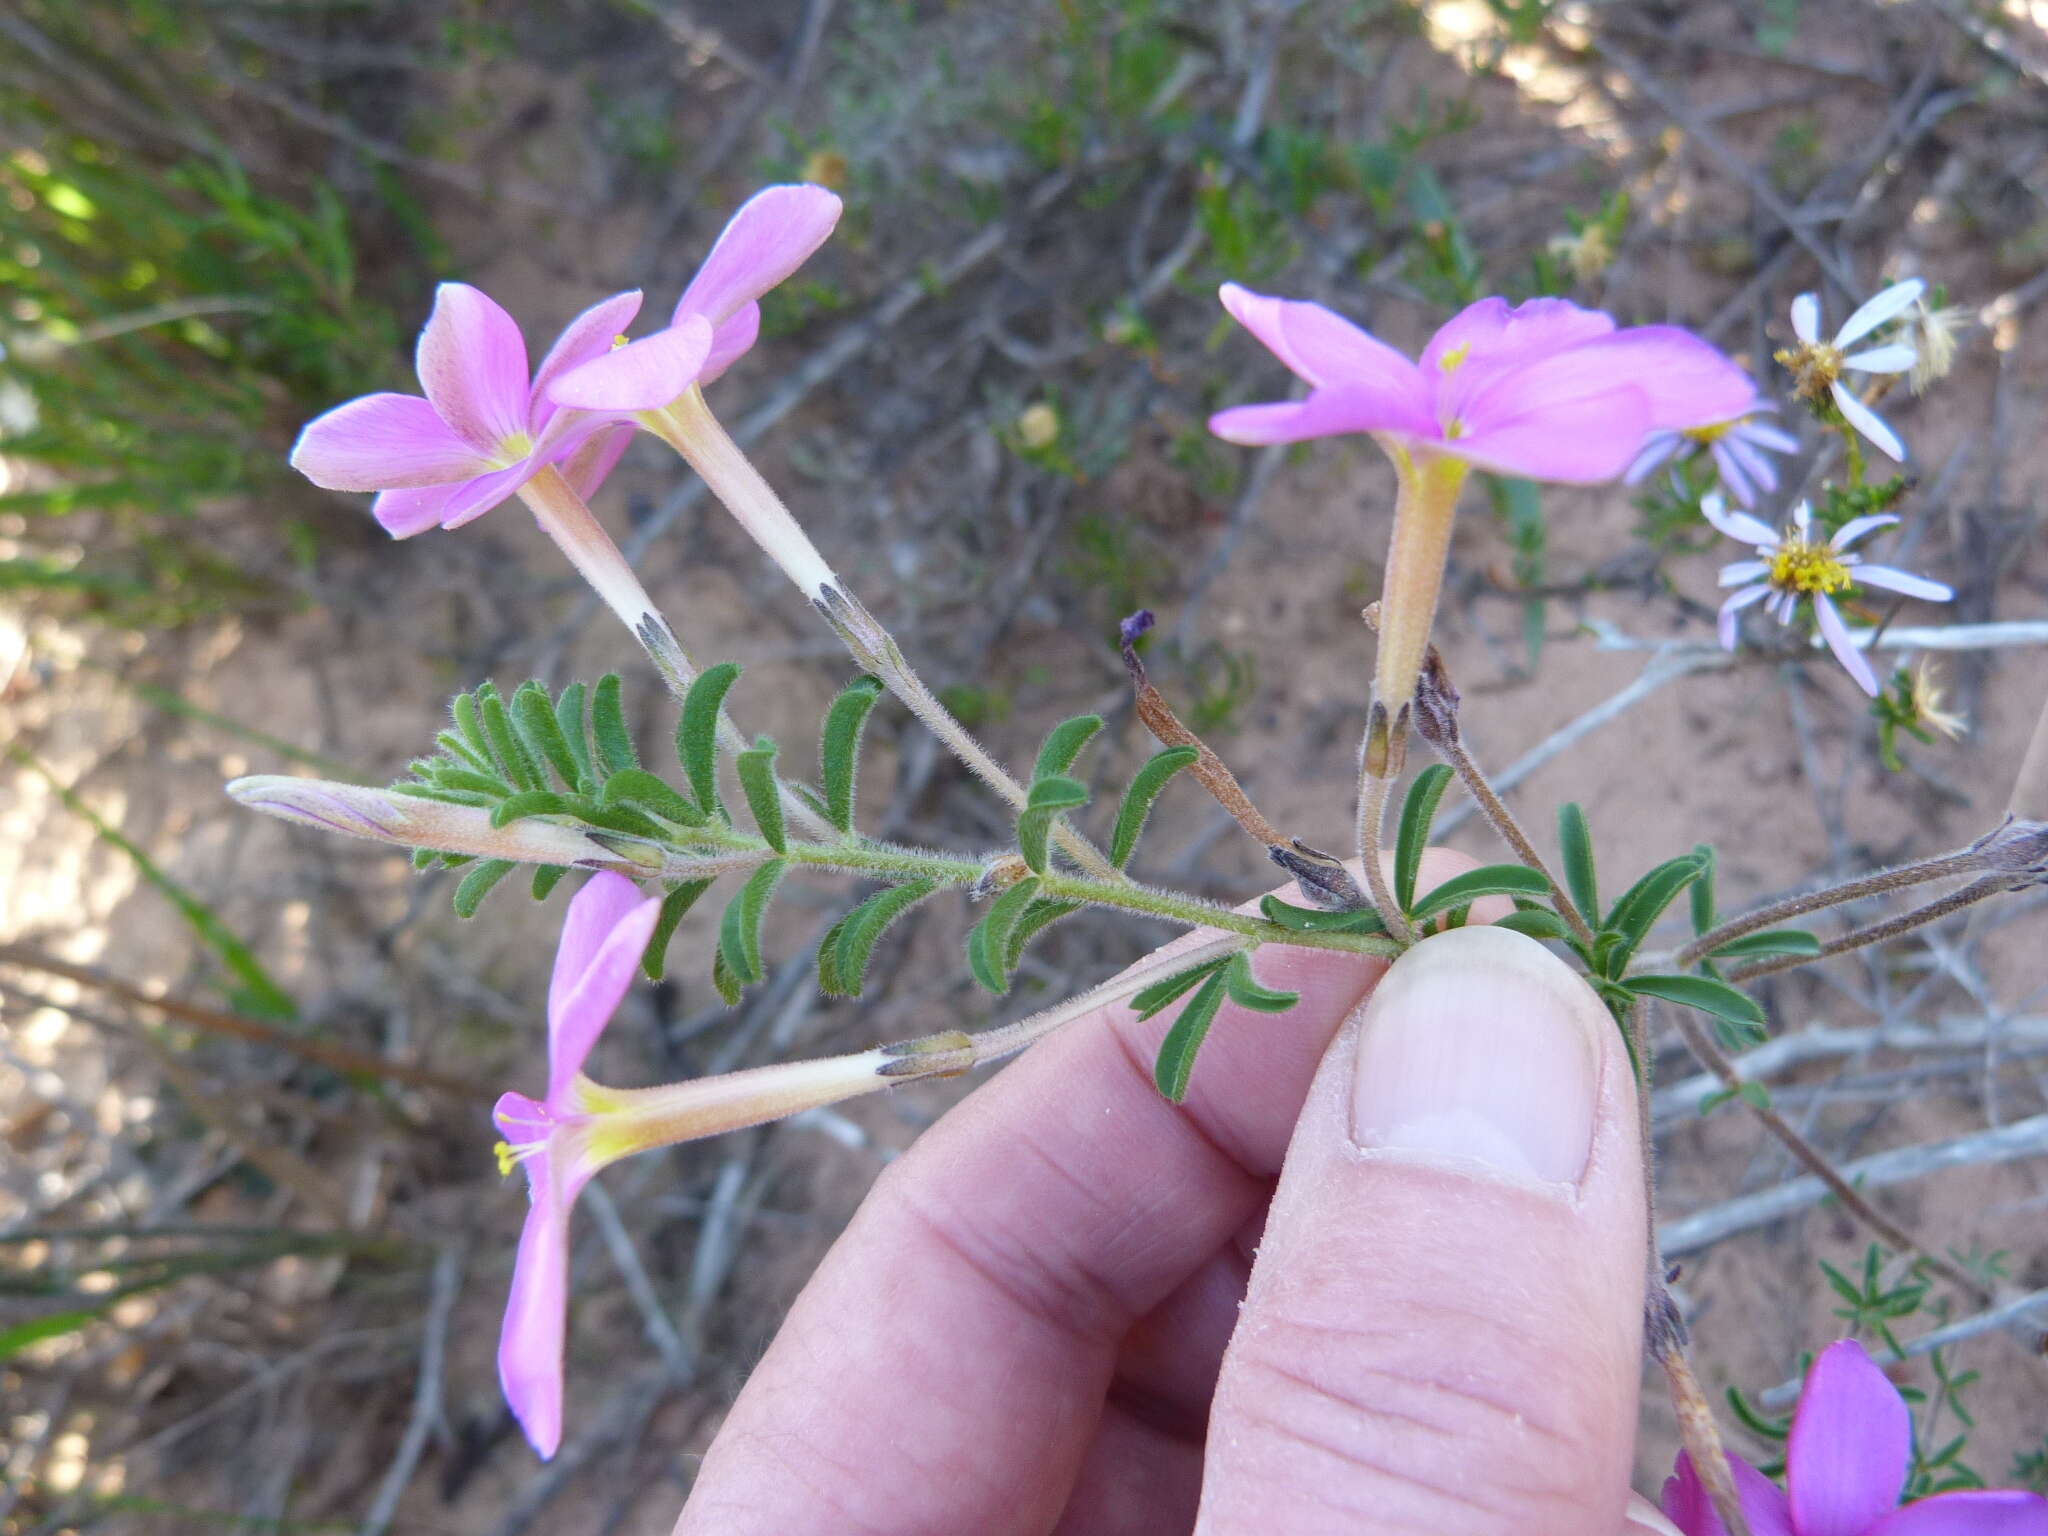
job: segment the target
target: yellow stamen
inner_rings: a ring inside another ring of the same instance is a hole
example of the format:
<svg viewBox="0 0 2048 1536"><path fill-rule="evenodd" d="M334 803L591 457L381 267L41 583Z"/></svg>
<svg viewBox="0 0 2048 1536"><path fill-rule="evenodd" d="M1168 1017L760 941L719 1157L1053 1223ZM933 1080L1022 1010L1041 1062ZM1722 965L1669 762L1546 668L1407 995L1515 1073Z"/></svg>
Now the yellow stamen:
<svg viewBox="0 0 2048 1536"><path fill-rule="evenodd" d="M1468 341L1459 344L1448 350L1438 362L1440 373L1447 375L1455 371L1469 356L1472 344Z"/></svg>
<svg viewBox="0 0 2048 1536"><path fill-rule="evenodd" d="M1443 428L1443 433L1445 440L1456 440L1465 436L1468 431L1466 424L1461 419L1453 417Z"/></svg>
<svg viewBox="0 0 2048 1536"><path fill-rule="evenodd" d="M535 1142L517 1145L501 1140L494 1144L493 1151L501 1177L508 1177L514 1166L543 1149L544 1142Z"/></svg>
<svg viewBox="0 0 2048 1536"><path fill-rule="evenodd" d="M1797 347L1778 350L1774 359L1794 375L1796 396L1807 399L1819 398L1840 377L1845 355L1833 345L1819 342L1809 343L1802 342Z"/></svg>
<svg viewBox="0 0 2048 1536"><path fill-rule="evenodd" d="M1727 435L1746 418L1738 418L1724 422L1710 424L1684 430L1683 435L1694 442L1703 445L1709 445Z"/></svg>
<svg viewBox="0 0 2048 1536"><path fill-rule="evenodd" d="M1769 578L1772 585L1780 589L1803 594L1831 595L1847 588L1853 582L1849 569L1827 545L1789 539L1780 545L1770 560Z"/></svg>

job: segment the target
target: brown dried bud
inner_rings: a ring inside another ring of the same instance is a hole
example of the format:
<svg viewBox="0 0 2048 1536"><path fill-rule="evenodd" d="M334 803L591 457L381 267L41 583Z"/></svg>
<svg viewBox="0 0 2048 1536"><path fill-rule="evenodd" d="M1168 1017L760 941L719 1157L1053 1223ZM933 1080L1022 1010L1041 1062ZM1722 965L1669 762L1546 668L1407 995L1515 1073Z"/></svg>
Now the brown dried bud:
<svg viewBox="0 0 2048 1536"><path fill-rule="evenodd" d="M1973 843L1970 849L1983 869L2009 874L2023 880L2040 881L2048 878L2048 822L2019 819L2009 815L2000 827Z"/></svg>
<svg viewBox="0 0 2048 1536"><path fill-rule="evenodd" d="M1457 712L1460 704L1460 694L1452 683L1437 648L1432 645L1427 648L1423 665L1419 675L1415 700L1415 730L1430 744L1440 749L1455 746L1459 740Z"/></svg>
<svg viewBox="0 0 2048 1536"><path fill-rule="evenodd" d="M1341 861L1296 839L1291 846L1276 843L1268 847L1268 856L1274 863L1294 876L1299 890L1312 905L1320 909L1336 911L1356 911L1370 908L1373 904Z"/></svg>
<svg viewBox="0 0 2048 1536"><path fill-rule="evenodd" d="M979 901L1012 887L1032 873L1030 866L1021 855L1014 853L999 854L990 860L969 891L970 899Z"/></svg>

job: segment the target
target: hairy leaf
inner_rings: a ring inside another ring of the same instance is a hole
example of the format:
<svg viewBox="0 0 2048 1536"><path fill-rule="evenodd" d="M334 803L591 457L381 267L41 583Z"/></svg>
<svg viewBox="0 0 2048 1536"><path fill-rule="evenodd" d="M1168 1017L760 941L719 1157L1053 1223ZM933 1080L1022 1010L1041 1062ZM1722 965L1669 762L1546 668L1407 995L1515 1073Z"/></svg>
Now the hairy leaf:
<svg viewBox="0 0 2048 1536"><path fill-rule="evenodd" d="M1735 939L1713 951L1712 958L1718 960L1746 959L1785 955L1816 956L1821 953L1821 942L1812 932L1796 929L1777 929L1755 932Z"/></svg>
<svg viewBox="0 0 2048 1536"><path fill-rule="evenodd" d="M628 803L661 818L685 826L701 826L705 818L691 802L655 774L640 768L628 768L611 774L604 784L599 800L602 805L611 806Z"/></svg>
<svg viewBox="0 0 2048 1536"><path fill-rule="evenodd" d="M1120 869L1124 868L1135 850L1155 802L1175 773L1198 761L1199 752L1193 746L1176 746L1163 749L1148 760L1134 776L1122 799L1111 839L1110 858L1112 865Z"/></svg>
<svg viewBox="0 0 2048 1536"><path fill-rule="evenodd" d="M1044 741L1034 767L1033 781L1065 775L1085 746L1103 726L1102 718L1093 714L1069 718L1053 728Z"/></svg>
<svg viewBox="0 0 2048 1536"><path fill-rule="evenodd" d="M528 790L502 799L492 810L490 820L493 828L502 828L516 821L535 816L573 814L573 805L570 797L551 790Z"/></svg>
<svg viewBox="0 0 2048 1536"><path fill-rule="evenodd" d="M531 885L531 893L534 900L544 900L564 876L569 873L569 867L562 865L543 865L535 867Z"/></svg>
<svg viewBox="0 0 2048 1536"><path fill-rule="evenodd" d="M1704 871L1701 861L1691 853L1663 862L1644 875L1615 904L1604 925L1620 937L1620 942L1611 953L1608 974L1619 979L1623 968L1671 902Z"/></svg>
<svg viewBox="0 0 2048 1536"><path fill-rule="evenodd" d="M686 914L712 885L709 879L679 883L667 892L641 961L642 972L652 981L661 981L665 974L666 954L676 929Z"/></svg>
<svg viewBox="0 0 2048 1536"><path fill-rule="evenodd" d="M1589 925L1596 928L1602 925L1594 855L1589 829L1582 808L1577 803L1566 803L1556 813L1565 888Z"/></svg>
<svg viewBox="0 0 2048 1536"><path fill-rule="evenodd" d="M1445 764L1431 764L1417 775L1405 796L1399 822L1395 848L1394 895L1404 912L1413 906L1418 869L1439 803L1453 776L1453 770Z"/></svg>
<svg viewBox="0 0 2048 1536"><path fill-rule="evenodd" d="M1224 997L1226 984L1224 974L1219 970L1208 977L1185 1006L1162 1042L1154 1067L1155 1082L1162 1094L1174 1103L1181 1103L1185 1098L1198 1052L1219 1010Z"/></svg>
<svg viewBox="0 0 2048 1536"><path fill-rule="evenodd" d="M1541 940L1560 940L1569 938L1569 928L1556 913L1544 908L1532 907L1511 914L1496 921L1492 926L1504 928Z"/></svg>
<svg viewBox="0 0 2048 1536"><path fill-rule="evenodd" d="M1533 898L1548 894L1550 887L1543 874L1519 864L1496 864L1468 871L1452 877L1418 899L1409 910L1410 919L1420 921L1441 912L1468 905L1481 896L1500 894Z"/></svg>
<svg viewBox="0 0 2048 1536"><path fill-rule="evenodd" d="M1012 929L1004 958L1007 971L1014 971L1032 939L1048 925L1080 909L1085 903L1041 897L1034 901Z"/></svg>
<svg viewBox="0 0 2048 1536"><path fill-rule="evenodd" d="M1260 899L1261 914L1269 921L1294 931L1363 934L1385 933L1386 929L1380 914L1371 908L1348 911L1329 911L1299 907L1288 903L1273 895L1267 895Z"/></svg>
<svg viewBox="0 0 2048 1536"><path fill-rule="evenodd" d="M1679 974L1653 974L1627 977L1622 984L1632 992L1658 998L1742 1024L1761 1027L1765 1021L1764 1011L1748 994L1733 986L1704 977Z"/></svg>
<svg viewBox="0 0 2048 1536"><path fill-rule="evenodd" d="M779 786L774 769L778 746L767 736L757 736L754 748L736 755L735 766L750 812L763 839L778 853L786 852L786 834Z"/></svg>
<svg viewBox="0 0 2048 1536"><path fill-rule="evenodd" d="M833 702L827 714L822 734L820 760L826 819L843 834L853 832L859 755L865 725L884 688L880 680L872 676L862 676L846 687Z"/></svg>
<svg viewBox="0 0 2048 1536"><path fill-rule="evenodd" d="M1141 990L1130 999L1129 1005L1141 1020L1152 1017L1200 983L1221 970L1228 963L1228 956L1207 961L1168 976Z"/></svg>
<svg viewBox="0 0 2048 1536"><path fill-rule="evenodd" d="M757 869L726 907L721 922L719 951L730 974L742 984L758 981L761 976L760 928L763 916L787 868L785 860L773 860Z"/></svg>
<svg viewBox="0 0 2048 1536"><path fill-rule="evenodd" d="M453 906L458 917L465 919L473 917L483 899L515 866L513 861L496 859L480 861L463 876L454 893Z"/></svg>
<svg viewBox="0 0 2048 1536"><path fill-rule="evenodd" d="M520 790L544 789L545 780L538 762L526 750L514 733L504 703L488 683L479 687L478 692L485 731L490 740L497 760L504 769L508 780Z"/></svg>
<svg viewBox="0 0 2048 1536"><path fill-rule="evenodd" d="M1257 1012L1276 1013L1287 1011L1300 1001L1300 993L1271 990L1258 983L1252 972L1249 957L1245 952L1239 951L1228 958L1223 970L1225 989L1230 1000L1240 1006Z"/></svg>
<svg viewBox="0 0 2048 1536"><path fill-rule="evenodd" d="M820 986L829 994L853 997L860 995L873 948L888 929L898 918L938 889L935 880L917 879L884 889L858 905L836 924L819 949Z"/></svg>
<svg viewBox="0 0 2048 1536"><path fill-rule="evenodd" d="M1702 873L1689 890L1690 913L1695 936L1703 935L1713 927L1716 921L1715 900L1716 855L1713 847L1704 843L1695 845L1694 855L1703 861Z"/></svg>
<svg viewBox="0 0 2048 1536"><path fill-rule="evenodd" d="M562 691L555 704L556 721L570 750L576 770L573 782L579 793L594 794L597 788L597 779L593 767L589 731L586 721L588 687L581 680L569 684Z"/></svg>
<svg viewBox="0 0 2048 1536"><path fill-rule="evenodd" d="M1010 933L1035 898L1040 882L1036 877L1027 877L1002 893L968 935L966 948L969 967L977 982L990 992L1000 995L1008 991L1010 972L1006 963Z"/></svg>
<svg viewBox="0 0 2048 1536"><path fill-rule="evenodd" d="M617 674L608 673L599 679L592 696L591 707L591 727L600 764L606 774L640 766L637 751L625 721L621 700L621 683Z"/></svg>
<svg viewBox="0 0 2048 1536"><path fill-rule="evenodd" d="M528 682L513 694L510 711L512 724L522 744L534 758L552 768L563 784L574 790L578 783L576 761L558 721L548 694L536 683Z"/></svg>
<svg viewBox="0 0 2048 1536"><path fill-rule="evenodd" d="M714 952L712 970L713 985L728 1006L735 1006L741 999L744 984L733 975L728 965L724 951L720 949Z"/></svg>
<svg viewBox="0 0 2048 1536"><path fill-rule="evenodd" d="M676 751L701 809L709 816L724 819L725 813L718 791L716 774L718 723L725 696L740 674L740 666L727 662L709 668L696 679L686 695L676 733Z"/></svg>
<svg viewBox="0 0 2048 1536"><path fill-rule="evenodd" d="M1061 776L1038 778L1030 787L1026 808L1018 815L1017 836L1019 848L1028 865L1040 875L1046 873L1048 857L1047 846L1054 819L1065 810L1085 804L1089 798L1087 788L1075 780Z"/></svg>

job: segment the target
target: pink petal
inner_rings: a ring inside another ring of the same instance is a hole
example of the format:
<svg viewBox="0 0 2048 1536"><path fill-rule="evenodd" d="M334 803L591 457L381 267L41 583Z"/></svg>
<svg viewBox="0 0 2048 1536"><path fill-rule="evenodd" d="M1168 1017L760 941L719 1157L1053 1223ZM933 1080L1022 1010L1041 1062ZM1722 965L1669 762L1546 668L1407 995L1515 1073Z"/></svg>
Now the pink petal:
<svg viewBox="0 0 2048 1536"><path fill-rule="evenodd" d="M349 401L312 420L302 431L289 459L292 465L314 483L330 490L375 491L439 485L466 479L487 467L475 449L451 431L426 399L405 394L379 393Z"/></svg>
<svg viewBox="0 0 2048 1536"><path fill-rule="evenodd" d="M555 380L567 371L587 361L604 356L612 349L615 339L626 331L641 305L642 295L637 289L612 296L589 307L570 322L547 353L534 376L530 392L531 421L537 433L557 409L548 391Z"/></svg>
<svg viewBox="0 0 2048 1536"><path fill-rule="evenodd" d="M1590 341L1615 331L1613 317L1557 298L1537 298L1511 308L1503 298L1494 297L1475 302L1440 328L1425 348L1419 361L1425 375L1438 372L1446 355L1461 347L1465 349L1454 368L1453 377L1474 365L1485 367L1517 366Z"/></svg>
<svg viewBox="0 0 2048 1536"><path fill-rule="evenodd" d="M715 326L789 277L828 238L841 213L841 200L825 188L806 184L772 186L756 194L734 214L676 307L673 319L678 323L687 315L702 315Z"/></svg>
<svg viewBox="0 0 2048 1536"><path fill-rule="evenodd" d="M1945 602L1954 599L1953 589L1940 583L1883 565L1859 564L1853 567L1852 576L1857 583L1900 593L1927 601Z"/></svg>
<svg viewBox="0 0 2048 1536"><path fill-rule="evenodd" d="M515 493L540 467L535 461L527 460L509 467L478 476L455 488L441 511L441 527L450 529L462 526L496 507Z"/></svg>
<svg viewBox="0 0 2048 1536"><path fill-rule="evenodd" d="M552 383L549 396L557 405L589 410L625 412L660 409L671 403L697 382L713 341L712 325L700 315L688 315L668 328L568 370Z"/></svg>
<svg viewBox="0 0 2048 1536"><path fill-rule="evenodd" d="M603 429L588 438L560 464L561 471L577 495L587 500L595 494L630 444L635 430L630 424Z"/></svg>
<svg viewBox="0 0 2048 1536"><path fill-rule="evenodd" d="M1430 397L1422 375L1412 361L1322 305L1261 295L1230 282L1218 291L1223 306L1293 372L1319 389L1348 388L1406 399L1418 412L1428 413Z"/></svg>
<svg viewBox="0 0 2048 1536"><path fill-rule="evenodd" d="M716 327L709 353L700 371L699 385L708 384L719 377L742 355L754 345L758 337L761 316L758 304L749 302Z"/></svg>
<svg viewBox="0 0 2048 1536"><path fill-rule="evenodd" d="M2048 1536L2048 1501L2033 1493L2013 1490L1968 1490L1942 1494L1917 1502L1882 1519L1869 1531L1868 1536Z"/></svg>
<svg viewBox="0 0 2048 1536"><path fill-rule="evenodd" d="M416 349L416 368L426 395L450 429L484 453L495 457L506 440L528 432L529 425L528 354L520 331L510 315L480 290L463 283L444 283L438 286L434 308Z"/></svg>
<svg viewBox="0 0 2048 1536"><path fill-rule="evenodd" d="M608 870L595 875L569 904L550 987L548 1010L550 1048L549 1103L554 1105L569 1087L628 988L659 914L661 898L642 898L631 880Z"/></svg>
<svg viewBox="0 0 2048 1536"><path fill-rule="evenodd" d="M1681 1452L1671 1478L1664 1484L1661 1503L1664 1514L1688 1536L1727 1536L1725 1525L1715 1511L1687 1453ZM1795 1536L1784 1494L1767 1478L1732 1453L1727 1458L1742 1510L1753 1536Z"/></svg>
<svg viewBox="0 0 2048 1536"><path fill-rule="evenodd" d="M559 1449L562 1431L563 1373L569 1262L569 1208L556 1189L548 1151L538 1152L525 1159L532 1200L519 1243L498 1349L499 1378L507 1402L535 1450L545 1460ZM507 1102L522 1098L512 1093L500 1100L501 1114Z"/></svg>
<svg viewBox="0 0 2048 1536"><path fill-rule="evenodd" d="M448 500L461 488L459 484L388 490L380 493L373 504L373 515L381 526L395 538L408 538L439 525Z"/></svg>
<svg viewBox="0 0 2048 1536"><path fill-rule="evenodd" d="M1821 1352L1808 1372L1787 1445L1787 1481L1790 1504L1799 1536L1867 1536L1868 1528L1898 1505L1911 1455L1911 1419L1902 1397L1855 1340L1840 1340ZM1869 695L1876 695L1877 685L1860 653L1851 648L1831 602L1816 595L1815 606L1830 645Z"/></svg>
<svg viewBox="0 0 2048 1536"><path fill-rule="evenodd" d="M1465 429L1460 437L1445 440L1444 451L1498 472L1566 483L1597 483L1617 478L1640 450L1650 424L1648 403L1635 388L1615 385L1604 367L1583 346L1515 369L1471 398L1458 415Z"/></svg>
<svg viewBox="0 0 2048 1536"><path fill-rule="evenodd" d="M1643 393L1655 428L1680 429L1710 425L1735 419L1753 404L1755 389L1747 373L1714 347L1686 330L1668 326L1633 327L1574 349L1571 354L1606 369L1610 385L1631 385Z"/></svg>
<svg viewBox="0 0 2048 1536"><path fill-rule="evenodd" d="M1347 433L1390 432L1427 441L1438 435L1435 421L1406 398L1354 389L1316 389L1304 401L1249 405L1220 411L1210 418L1210 430L1225 441L1245 445L1288 443Z"/></svg>

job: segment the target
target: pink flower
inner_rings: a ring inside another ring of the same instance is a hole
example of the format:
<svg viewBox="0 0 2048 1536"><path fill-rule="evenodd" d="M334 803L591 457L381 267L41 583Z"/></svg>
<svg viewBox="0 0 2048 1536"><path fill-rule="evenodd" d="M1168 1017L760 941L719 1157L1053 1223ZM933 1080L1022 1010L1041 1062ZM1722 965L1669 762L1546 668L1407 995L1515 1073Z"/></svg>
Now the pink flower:
<svg viewBox="0 0 2048 1536"><path fill-rule="evenodd" d="M1746 374L1716 349L1682 329L1662 325L1618 330L1612 317L1557 299L1535 299L1514 307L1494 297L1470 306L1437 331L1416 363L1320 305L1267 297L1228 283L1219 294L1226 309L1312 388L1305 400L1235 407L1211 417L1211 430L1228 441L1246 444L1282 443L1362 431L1410 453L1453 458L1496 472L1548 481L1597 484L1623 474L1653 431L1687 431L1731 420L1753 406L1754 390Z"/></svg>
<svg viewBox="0 0 2048 1536"><path fill-rule="evenodd" d="M1843 1339L1822 1351L1809 1372L1789 1436L1785 1491L1734 1455L1727 1458L1751 1536L2048 1536L2048 1500L2024 1491L1950 1491L1899 1508L1911 1457L1913 1428L1905 1401L1857 1342ZM1664 1513L1687 1536L1727 1536L1688 1457L1682 1453L1661 1497Z"/></svg>
<svg viewBox="0 0 2048 1536"><path fill-rule="evenodd" d="M556 377L604 351L640 306L638 291L621 293L592 306L569 324L529 381L527 348L515 320L488 296L465 283L443 283L417 346L416 367L426 397L382 392L347 402L306 425L290 457L295 468L328 490L379 492L373 514L394 537L409 537L433 526L456 528L500 504L549 466L559 464L579 495L588 495L616 463L631 431L559 408L547 395Z"/></svg>
<svg viewBox="0 0 2048 1536"><path fill-rule="evenodd" d="M567 370L552 384L552 398L561 405L602 412L630 413L665 408L692 387L713 381L756 342L760 323L759 297L792 275L832 232L842 208L839 198L821 186L796 184L767 187L736 211L679 302L667 328Z"/></svg>
<svg viewBox="0 0 2048 1536"><path fill-rule="evenodd" d="M531 1203L519 1245L497 1356L504 1396L539 1455L551 1458L561 1442L571 1209L586 1184L601 1168L638 1152L762 1123L914 1079L950 1065L943 1051L924 1057L925 1071L909 1070L919 1060L901 1047L774 1065L640 1089L616 1089L595 1083L581 1072L585 1061L628 988L660 914L661 898L641 898L632 881L608 871L594 876L569 905L548 996L549 1083L542 1099L508 1091L494 1107L501 1169L520 1163L527 1171Z"/></svg>

